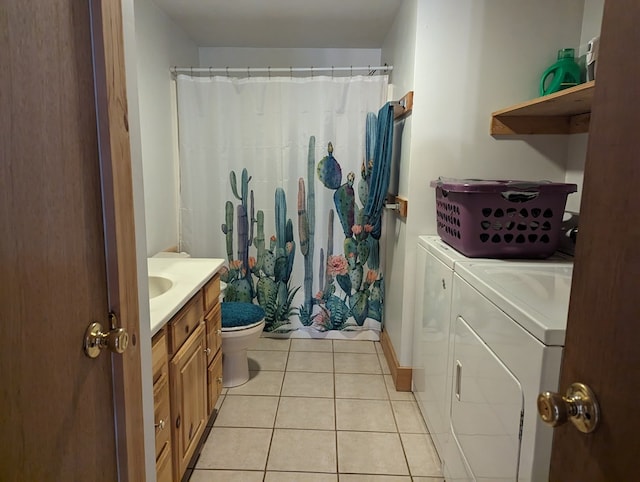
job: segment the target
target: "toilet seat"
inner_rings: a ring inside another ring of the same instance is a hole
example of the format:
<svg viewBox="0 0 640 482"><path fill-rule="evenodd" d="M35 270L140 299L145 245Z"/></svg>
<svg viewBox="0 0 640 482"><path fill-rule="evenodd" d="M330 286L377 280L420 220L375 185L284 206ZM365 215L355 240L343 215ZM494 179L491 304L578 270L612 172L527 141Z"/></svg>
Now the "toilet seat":
<svg viewBox="0 0 640 482"><path fill-rule="evenodd" d="M264 309L260 306L252 303L238 302L223 302L221 311L222 325L222 331L236 331L253 328L263 321L265 313Z"/></svg>
<svg viewBox="0 0 640 482"><path fill-rule="evenodd" d="M261 320L254 323L247 325L240 326L234 327L222 327L222 331L223 333L227 332L231 332L247 330L256 327L264 322L265 321Z"/></svg>

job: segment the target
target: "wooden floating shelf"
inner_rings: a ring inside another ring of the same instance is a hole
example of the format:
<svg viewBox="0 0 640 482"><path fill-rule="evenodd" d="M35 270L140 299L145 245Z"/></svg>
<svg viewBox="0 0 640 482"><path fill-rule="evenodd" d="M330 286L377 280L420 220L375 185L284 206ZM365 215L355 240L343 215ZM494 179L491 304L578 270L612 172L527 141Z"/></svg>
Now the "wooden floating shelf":
<svg viewBox="0 0 640 482"><path fill-rule="evenodd" d="M592 100L595 89L595 80L504 109L494 112L492 116L490 133L495 136L508 135L547 134L568 134L588 132L589 126Z"/></svg>

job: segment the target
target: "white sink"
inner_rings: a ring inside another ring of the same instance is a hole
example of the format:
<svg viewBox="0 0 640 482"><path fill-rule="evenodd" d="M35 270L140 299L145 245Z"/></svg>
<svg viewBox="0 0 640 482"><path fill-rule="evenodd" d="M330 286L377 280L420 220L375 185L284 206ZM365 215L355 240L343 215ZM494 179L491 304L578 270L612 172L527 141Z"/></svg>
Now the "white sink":
<svg viewBox="0 0 640 482"><path fill-rule="evenodd" d="M149 299L151 336L155 335L170 318L179 311L182 307L220 268L224 264L224 259L209 258L153 257L147 259L149 286Z"/></svg>
<svg viewBox="0 0 640 482"><path fill-rule="evenodd" d="M173 286L173 282L169 279L165 277L157 276L149 276L148 280L149 286L149 298L152 299L163 294L169 290Z"/></svg>

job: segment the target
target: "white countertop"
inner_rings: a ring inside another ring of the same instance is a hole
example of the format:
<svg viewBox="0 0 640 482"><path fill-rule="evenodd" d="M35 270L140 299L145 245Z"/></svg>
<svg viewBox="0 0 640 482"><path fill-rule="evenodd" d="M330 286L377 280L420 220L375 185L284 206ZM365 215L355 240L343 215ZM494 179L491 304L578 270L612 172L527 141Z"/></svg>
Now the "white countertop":
<svg viewBox="0 0 640 482"><path fill-rule="evenodd" d="M172 283L172 287L160 295L150 299L150 316L151 336L155 335L170 318L178 312L184 305L223 265L224 260L216 258L148 258L148 275L168 278Z"/></svg>

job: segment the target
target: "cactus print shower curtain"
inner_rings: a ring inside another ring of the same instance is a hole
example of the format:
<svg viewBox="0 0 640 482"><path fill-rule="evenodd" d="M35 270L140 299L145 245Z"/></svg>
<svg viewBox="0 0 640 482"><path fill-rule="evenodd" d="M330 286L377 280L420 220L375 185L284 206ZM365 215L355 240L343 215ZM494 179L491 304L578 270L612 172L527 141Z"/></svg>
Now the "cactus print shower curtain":
<svg viewBox="0 0 640 482"><path fill-rule="evenodd" d="M364 215L371 178L376 140L376 114L386 100L387 76L291 78L263 78L193 77L180 74L177 79L180 163L180 248L195 257L218 257L227 260L221 276L226 285L225 300L259 303L266 311L265 332L274 336L377 339L382 323L384 284L379 242L371 234L373 227Z"/></svg>

